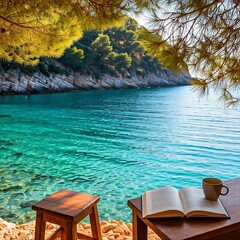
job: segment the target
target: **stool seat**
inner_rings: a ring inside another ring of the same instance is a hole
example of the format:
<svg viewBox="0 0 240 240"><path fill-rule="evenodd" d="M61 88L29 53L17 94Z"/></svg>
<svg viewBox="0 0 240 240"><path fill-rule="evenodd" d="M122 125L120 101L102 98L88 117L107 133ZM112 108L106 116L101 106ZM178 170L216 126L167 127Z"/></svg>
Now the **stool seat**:
<svg viewBox="0 0 240 240"><path fill-rule="evenodd" d="M81 236L82 235L77 233L77 224L87 216L89 215L91 224L92 234L93 235L91 239L97 240L101 240L101 233L98 214L97 207L97 203L101 198L98 196L94 196L89 194L76 192L64 189L62 189L53 194L37 203L32 206L33 210L37 211L36 218L35 236L35 240L45 240L45 230L46 222L49 222L60 225L60 229L56 233L49 238L54 240L58 235L64 240L77 240L77 236Z"/></svg>

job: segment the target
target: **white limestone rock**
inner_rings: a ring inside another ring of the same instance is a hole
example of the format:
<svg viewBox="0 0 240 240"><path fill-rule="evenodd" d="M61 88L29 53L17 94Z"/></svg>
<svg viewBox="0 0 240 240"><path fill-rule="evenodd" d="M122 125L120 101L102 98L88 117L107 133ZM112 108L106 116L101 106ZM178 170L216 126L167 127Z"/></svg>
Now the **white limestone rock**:
<svg viewBox="0 0 240 240"><path fill-rule="evenodd" d="M167 86L186 85L190 83L191 77L188 73L175 74L168 69L160 69L157 75L149 74L144 77L140 76L123 77L121 76L115 77L108 74L103 75L101 79L97 79L92 76L88 76L73 72L69 76L57 74L47 77L40 73L35 73L30 75L20 72L20 70L14 69L15 70L10 70L5 73L0 72L0 94L26 94L37 93L60 92L66 91L87 90L96 90L117 89L140 88Z"/></svg>

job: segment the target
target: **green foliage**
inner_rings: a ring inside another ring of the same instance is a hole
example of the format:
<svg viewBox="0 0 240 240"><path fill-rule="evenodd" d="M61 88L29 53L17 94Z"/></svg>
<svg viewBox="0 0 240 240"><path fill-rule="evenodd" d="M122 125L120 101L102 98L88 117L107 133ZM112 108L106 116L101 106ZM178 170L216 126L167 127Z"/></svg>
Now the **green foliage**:
<svg viewBox="0 0 240 240"><path fill-rule="evenodd" d="M1 64L0 65L0 73L4 73L5 71Z"/></svg>
<svg viewBox="0 0 240 240"><path fill-rule="evenodd" d="M128 77L132 74L136 74L144 76L151 72L156 72L160 69L160 65L157 59L152 57L146 53L146 51L142 45L142 40L141 36L138 32L140 27L137 25L136 21L129 18L124 25L118 28L116 27L108 29L101 33L93 30L84 32L83 38L75 42L71 47L66 49L63 55L57 59L52 58L52 60L41 58L38 64L34 67L29 67L24 70L30 73L32 68L33 71L38 71L48 77L49 77L51 73L56 74L68 74L68 71L64 69L77 71L95 76L97 78L101 78L103 73L107 73L111 75L117 75L121 74L124 76ZM16 68L23 68L25 65L4 61L3 65L3 69ZM60 67L56 64L58 61L65 66Z"/></svg>
<svg viewBox="0 0 240 240"><path fill-rule="evenodd" d="M101 1L97 0L87 1L83 0L71 1L54 0L44 1L34 1L30 0L14 1L7 0L0 2L0 24L1 28L0 35L0 57L8 61L13 61L21 63L36 65L39 61L39 57L60 57L66 48L71 46L73 42L81 38L83 31L97 29L105 29L110 26L121 26L125 20L125 12L132 10L133 5L136 12L147 7L154 6L146 1L143 5L141 0L136 1L137 4L128 1L124 2L117 0Z"/></svg>
<svg viewBox="0 0 240 240"><path fill-rule="evenodd" d="M26 74L31 75L35 73L36 71L36 66L21 64L20 65L19 63L18 68L20 68L21 72Z"/></svg>
<svg viewBox="0 0 240 240"><path fill-rule="evenodd" d="M38 65L39 71L43 74L48 77L50 76L50 74L47 69L45 63L41 61L39 61Z"/></svg>
<svg viewBox="0 0 240 240"><path fill-rule="evenodd" d="M68 71L57 66L55 62L56 61L53 61L51 60L48 65L48 69L49 73L58 74L63 74L68 75Z"/></svg>
<svg viewBox="0 0 240 240"><path fill-rule="evenodd" d="M61 55L66 47L70 46L74 41L81 37L82 31L81 25L74 9L70 7L66 8L66 6L62 5L60 1L1 1L0 6L0 24L2 28L0 39L0 56L9 61L14 61L23 64L28 64L37 65L39 56L52 56L57 57Z"/></svg>
<svg viewBox="0 0 240 240"><path fill-rule="evenodd" d="M120 53L120 54L113 52L112 52L108 54L108 55L105 59L105 63L115 68L119 73L124 74L126 73L126 69L127 70L130 68L132 59L127 53Z"/></svg>
<svg viewBox="0 0 240 240"><path fill-rule="evenodd" d="M80 71L83 69L84 51L81 49L76 48L78 47L67 48L64 54L59 60L60 61L66 65L66 66L70 67L75 70Z"/></svg>
<svg viewBox="0 0 240 240"><path fill-rule="evenodd" d="M130 68L132 59L131 58L128 54L129 53L120 53L122 54L118 54L118 56L116 58L116 69L121 72L121 71L125 69L129 69Z"/></svg>
<svg viewBox="0 0 240 240"><path fill-rule="evenodd" d="M119 28L113 28L106 31L104 32L110 37L112 44L114 52L115 51L119 53L122 53L127 52L128 54L132 53L134 49L133 44L134 41L137 41L138 36L136 33L137 25L135 20L128 18L125 24L125 25Z"/></svg>
<svg viewBox="0 0 240 240"><path fill-rule="evenodd" d="M98 37L92 42L91 47L93 52L95 53L97 60L103 61L103 60L112 50L112 48L109 36L107 35L102 34L98 34Z"/></svg>
<svg viewBox="0 0 240 240"><path fill-rule="evenodd" d="M16 63L11 63L7 61L3 60L2 62L1 60L1 65L2 69L6 72L10 69L13 68L17 68L17 67Z"/></svg>
<svg viewBox="0 0 240 240"><path fill-rule="evenodd" d="M144 70L141 68L137 68L136 73L139 77L140 76L144 77L145 75Z"/></svg>
<svg viewBox="0 0 240 240"><path fill-rule="evenodd" d="M36 72L37 72L38 68L36 66L21 64L14 62L10 62L3 60L2 62L1 60L1 64L0 66L3 72L6 72L11 69L19 69L22 73L26 73L26 74L30 75Z"/></svg>

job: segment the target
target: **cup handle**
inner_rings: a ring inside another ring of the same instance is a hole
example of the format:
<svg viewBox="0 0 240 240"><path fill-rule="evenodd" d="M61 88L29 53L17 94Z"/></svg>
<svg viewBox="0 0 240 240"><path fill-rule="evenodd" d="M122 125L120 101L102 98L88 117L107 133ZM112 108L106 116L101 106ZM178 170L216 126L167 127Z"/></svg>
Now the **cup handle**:
<svg viewBox="0 0 240 240"><path fill-rule="evenodd" d="M229 191L229 188L226 186L224 185L221 187L226 189L226 192L224 193L221 192L220 195L227 195Z"/></svg>

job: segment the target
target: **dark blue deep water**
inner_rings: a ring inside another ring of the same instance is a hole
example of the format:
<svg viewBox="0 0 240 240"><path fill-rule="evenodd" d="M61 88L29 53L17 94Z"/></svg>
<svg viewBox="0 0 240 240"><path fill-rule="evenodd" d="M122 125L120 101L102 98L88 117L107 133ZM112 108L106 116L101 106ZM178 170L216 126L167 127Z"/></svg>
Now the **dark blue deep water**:
<svg viewBox="0 0 240 240"><path fill-rule="evenodd" d="M35 214L31 209L32 204L57 190L64 188L76 191L80 191L102 196L98 206L101 220L122 219L127 222L131 221L131 212L127 205L127 199L138 197L146 190L170 185L179 188L186 186L201 186L201 179L208 176L217 177L226 180L239 177L240 163L240 108L224 108L213 94L207 99L199 100L197 94L191 91L189 87L174 87L170 88L121 90L70 93L26 96L10 96L0 97L0 217L11 222L20 223L34 220Z"/></svg>

